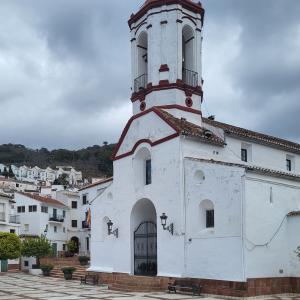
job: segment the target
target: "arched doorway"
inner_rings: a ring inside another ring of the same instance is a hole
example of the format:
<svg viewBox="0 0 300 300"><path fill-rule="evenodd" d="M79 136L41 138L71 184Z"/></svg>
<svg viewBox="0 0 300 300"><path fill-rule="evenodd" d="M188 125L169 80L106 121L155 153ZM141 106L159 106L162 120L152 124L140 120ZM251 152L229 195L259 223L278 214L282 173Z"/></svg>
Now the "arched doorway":
<svg viewBox="0 0 300 300"><path fill-rule="evenodd" d="M74 236L74 237L71 238L71 242L72 240L76 246L74 250L74 253L78 253L79 251L79 238Z"/></svg>
<svg viewBox="0 0 300 300"><path fill-rule="evenodd" d="M157 239L156 216L156 212L155 208L153 204L150 200L146 199L140 199L134 206L132 210L131 217L132 242L133 270L134 275L151 276L157 276Z"/></svg>

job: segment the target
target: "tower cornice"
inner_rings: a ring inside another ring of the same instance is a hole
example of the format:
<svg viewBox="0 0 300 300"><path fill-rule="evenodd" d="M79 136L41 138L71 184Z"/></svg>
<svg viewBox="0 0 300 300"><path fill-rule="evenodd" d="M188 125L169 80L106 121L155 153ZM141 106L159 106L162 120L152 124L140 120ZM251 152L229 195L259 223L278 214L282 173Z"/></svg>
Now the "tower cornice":
<svg viewBox="0 0 300 300"><path fill-rule="evenodd" d="M141 8L136 14L132 14L128 22L130 28L131 30L132 25L138 21L151 9L165 5L169 5L176 4L180 5L184 8L201 15L202 23L204 18L205 11L200 2L196 3L195 3L190 0L153 0L151 1L146 1L144 5Z"/></svg>

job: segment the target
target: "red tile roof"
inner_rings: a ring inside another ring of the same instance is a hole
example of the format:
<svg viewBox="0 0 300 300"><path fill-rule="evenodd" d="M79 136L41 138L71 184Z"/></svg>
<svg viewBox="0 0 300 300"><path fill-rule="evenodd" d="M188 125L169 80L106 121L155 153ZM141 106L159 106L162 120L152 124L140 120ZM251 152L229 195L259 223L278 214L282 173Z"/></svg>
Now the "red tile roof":
<svg viewBox="0 0 300 300"><path fill-rule="evenodd" d="M258 143L267 145L273 147L279 148L283 150L292 152L300 154L300 144L296 143L283 139L264 134L235 126L213 120L207 118L203 118L203 122L209 125L220 128L224 130L225 134L233 136L245 138Z"/></svg>
<svg viewBox="0 0 300 300"><path fill-rule="evenodd" d="M91 184L89 184L85 186L78 190L80 191L90 188L103 184L108 182L113 181L113 177L111 177L106 179L100 180Z"/></svg>
<svg viewBox="0 0 300 300"><path fill-rule="evenodd" d="M289 213L288 214L287 216L289 217L292 216L300 216L300 211L293 211Z"/></svg>
<svg viewBox="0 0 300 300"><path fill-rule="evenodd" d="M175 127L179 133L179 134L187 136L194 137L201 140L201 141L219 146L223 146L225 145L223 140L219 137L210 131L204 128L190 122L185 119L180 119L175 117L171 114L159 108L155 108L158 109L163 115L164 119L168 120Z"/></svg>
<svg viewBox="0 0 300 300"><path fill-rule="evenodd" d="M300 181L300 175L292 173L276 170L262 167L253 165L249 165L237 163L233 163L224 161L220 161L211 159L205 159L189 157L185 157L191 160L204 162L229 166L244 168L246 171L260 174L273 177L277 177L287 179L298 181Z"/></svg>
<svg viewBox="0 0 300 300"><path fill-rule="evenodd" d="M61 202L55 199L48 197L32 194L31 193L17 192L22 195L38 201L44 203L45 203L49 205L61 207L68 207L65 205Z"/></svg>

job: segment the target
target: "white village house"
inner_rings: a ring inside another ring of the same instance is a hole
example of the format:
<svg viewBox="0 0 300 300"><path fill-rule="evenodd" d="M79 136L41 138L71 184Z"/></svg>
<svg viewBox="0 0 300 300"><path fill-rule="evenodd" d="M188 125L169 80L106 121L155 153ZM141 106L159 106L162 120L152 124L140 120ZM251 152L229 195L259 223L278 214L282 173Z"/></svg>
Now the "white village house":
<svg viewBox="0 0 300 300"><path fill-rule="evenodd" d="M66 250L66 244L68 240L67 230L68 222L68 207L61 202L51 198L34 194L19 192L15 193L16 210L19 217L21 227L20 228L20 237L28 237L45 236L51 243L53 248L54 254ZM33 261L25 258L22 263L22 268L30 268Z"/></svg>
<svg viewBox="0 0 300 300"><path fill-rule="evenodd" d="M131 16L129 22L132 50L132 95L133 115L128 122L116 147L113 158L114 177L112 182L91 205L92 213L91 271L99 272L100 276L117 288L124 287L128 284L137 289L147 286L165 289L170 278L191 278L202 283L205 292L236 296L244 296L288 292L300 292L300 262L294 251L300 243L300 145L295 143L222 123L202 117L201 106L203 100L201 67L204 10L201 5L190 0L147 0L137 13Z"/></svg>
<svg viewBox="0 0 300 300"><path fill-rule="evenodd" d="M20 224L19 216L17 214L16 216L15 207L15 202L12 197L0 191L0 232L5 232L19 234ZM0 272L3 272L8 270L9 269L18 269L19 264L19 260L17 259L15 260L7 260L9 261L4 260L0 261Z"/></svg>

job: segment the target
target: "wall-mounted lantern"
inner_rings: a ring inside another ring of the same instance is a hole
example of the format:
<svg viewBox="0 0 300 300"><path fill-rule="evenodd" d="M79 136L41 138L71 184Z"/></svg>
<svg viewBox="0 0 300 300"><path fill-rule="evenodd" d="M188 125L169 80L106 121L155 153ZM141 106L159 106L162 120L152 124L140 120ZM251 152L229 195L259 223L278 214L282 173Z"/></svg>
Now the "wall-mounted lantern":
<svg viewBox="0 0 300 300"><path fill-rule="evenodd" d="M164 212L160 217L161 221L161 224L163 228L163 230L166 230L170 232L172 236L174 233L174 225L172 222L171 224L167 226L167 221L168 217Z"/></svg>
<svg viewBox="0 0 300 300"><path fill-rule="evenodd" d="M113 228L113 223L110 219L107 223L108 229L108 235L114 235L117 239L118 237L118 228L114 230L113 230L112 226Z"/></svg>

